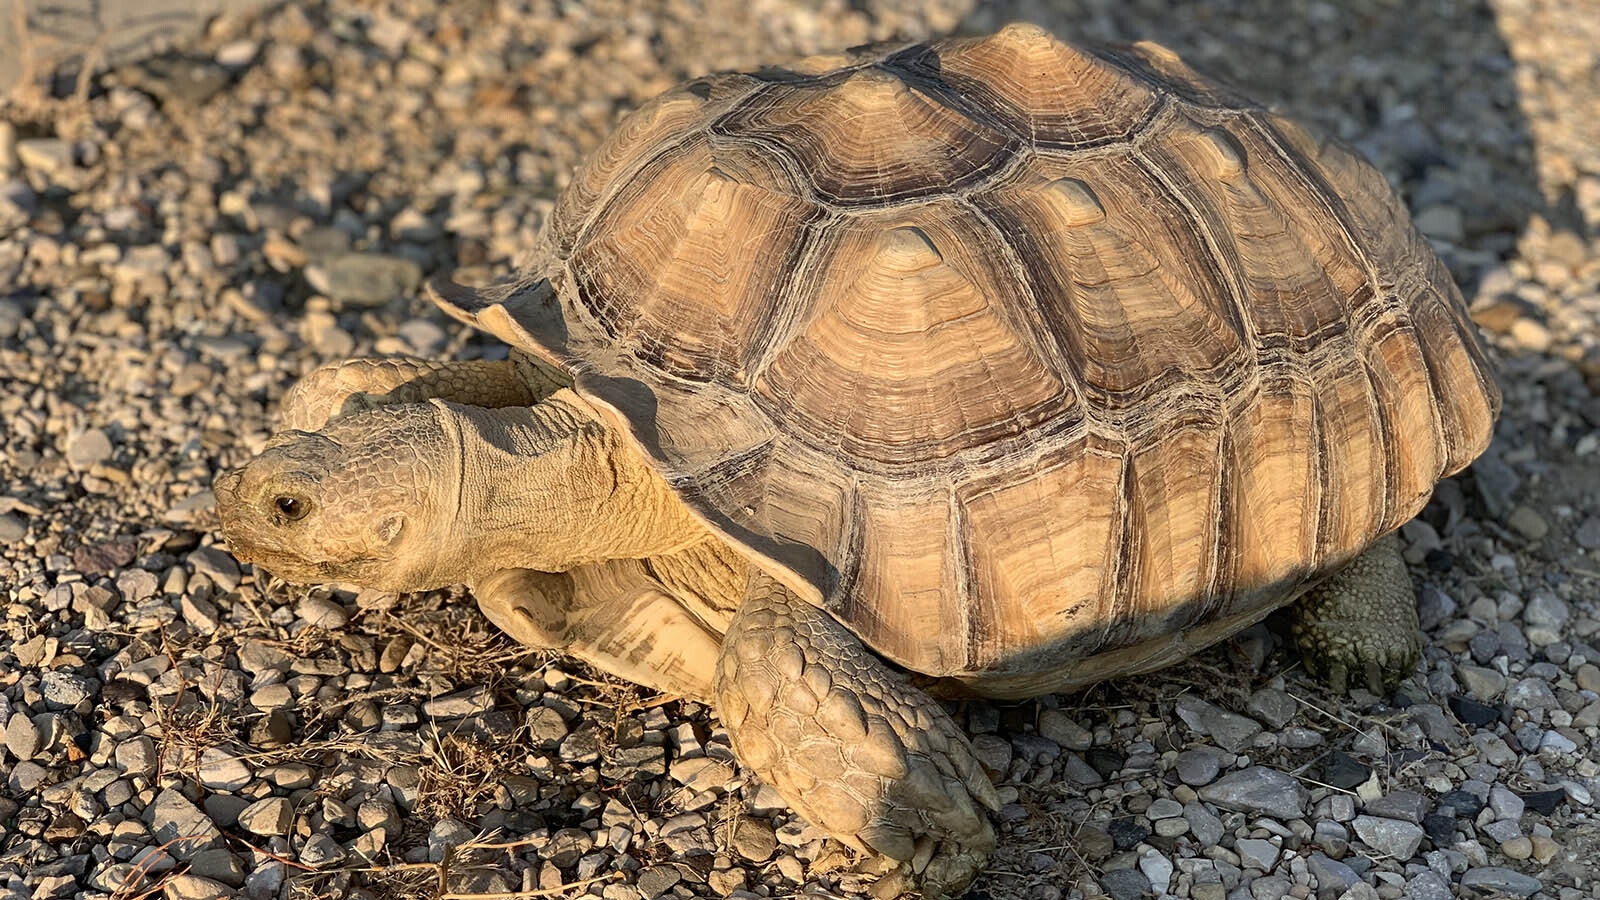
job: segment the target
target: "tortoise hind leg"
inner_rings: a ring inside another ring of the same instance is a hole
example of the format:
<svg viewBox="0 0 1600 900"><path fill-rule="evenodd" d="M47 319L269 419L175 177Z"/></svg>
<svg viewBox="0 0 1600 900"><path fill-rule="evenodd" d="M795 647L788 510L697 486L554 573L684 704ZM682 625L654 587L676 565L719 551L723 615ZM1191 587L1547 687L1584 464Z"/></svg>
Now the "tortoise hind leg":
<svg viewBox="0 0 1600 900"><path fill-rule="evenodd" d="M1352 683L1382 695L1412 674L1421 655L1421 636L1413 586L1396 537L1391 535L1381 539L1360 556L1309 591L1294 604L1292 630L1308 669L1342 695Z"/></svg>
<svg viewBox="0 0 1600 900"><path fill-rule="evenodd" d="M831 616L800 599L766 575L757 573L725 636L716 679L716 702L738 758L781 794L796 811L845 844L888 864L874 867L890 873L873 893L895 893L899 884L916 884L928 898L959 894L976 875L995 844L995 834L982 807L999 808L995 791L974 756L967 737L937 702L896 673Z"/></svg>

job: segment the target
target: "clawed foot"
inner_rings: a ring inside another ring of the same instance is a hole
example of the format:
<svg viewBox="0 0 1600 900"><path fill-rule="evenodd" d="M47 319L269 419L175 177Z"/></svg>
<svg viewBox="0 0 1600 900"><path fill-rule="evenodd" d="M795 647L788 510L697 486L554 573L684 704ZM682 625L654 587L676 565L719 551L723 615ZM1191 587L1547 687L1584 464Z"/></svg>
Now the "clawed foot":
<svg viewBox="0 0 1600 900"><path fill-rule="evenodd" d="M938 703L891 670L838 622L760 574L727 633L717 675L716 699L737 755L802 815L845 844L870 856L862 870L884 875L873 894L892 897L906 889L918 889L929 899L959 894L973 880L995 845L995 834L983 807L999 808L994 788L974 756L967 737Z"/></svg>
<svg viewBox="0 0 1600 900"><path fill-rule="evenodd" d="M1312 590L1295 605L1292 630L1308 670L1326 681L1336 693L1344 694L1351 686L1359 686L1381 695L1391 691L1412 674L1421 655L1421 635L1412 584L1396 539L1388 536Z"/></svg>

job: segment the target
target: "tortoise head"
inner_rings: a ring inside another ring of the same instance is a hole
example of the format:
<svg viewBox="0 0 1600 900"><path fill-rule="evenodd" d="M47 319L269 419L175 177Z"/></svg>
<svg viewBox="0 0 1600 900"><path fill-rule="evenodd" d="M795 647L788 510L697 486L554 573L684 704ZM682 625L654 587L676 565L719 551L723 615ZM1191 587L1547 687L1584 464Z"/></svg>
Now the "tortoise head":
<svg viewBox="0 0 1600 900"><path fill-rule="evenodd" d="M303 583L343 582L381 590L404 591L437 588L455 581L439 571L445 555L433 533L461 485L459 453L452 453L436 407L429 403L378 408L336 419L317 432L288 430L272 438L263 452L239 468L217 477L214 486L224 539L237 559L258 565L287 580Z"/></svg>

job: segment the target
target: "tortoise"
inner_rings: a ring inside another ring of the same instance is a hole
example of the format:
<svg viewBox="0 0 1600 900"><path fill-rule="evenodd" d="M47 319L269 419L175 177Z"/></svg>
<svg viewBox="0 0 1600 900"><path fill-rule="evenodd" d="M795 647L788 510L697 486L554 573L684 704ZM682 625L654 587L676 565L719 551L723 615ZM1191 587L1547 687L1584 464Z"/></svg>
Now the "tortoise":
<svg viewBox="0 0 1600 900"><path fill-rule="evenodd" d="M315 371L285 395L282 431L259 456L215 483L224 537L235 554L291 580L409 591L466 583L490 620L527 645L565 651L626 680L714 703L738 758L820 828L866 856L883 893L914 886L932 897L961 893L994 847L995 788L939 696L1037 696L1166 665L1288 606L1307 665L1341 691L1355 683L1382 691L1413 672L1421 644L1410 579L1391 532L1419 512L1439 479L1465 467L1488 443L1501 399L1457 288L1380 173L1340 142L1326 141L1197 73L1160 45L1072 46L1031 25L1012 25L994 35L865 48L779 67L693 79L625 118L561 193L534 253L508 282L478 289L437 281L431 295L444 311L509 343L507 360L352 360Z"/></svg>

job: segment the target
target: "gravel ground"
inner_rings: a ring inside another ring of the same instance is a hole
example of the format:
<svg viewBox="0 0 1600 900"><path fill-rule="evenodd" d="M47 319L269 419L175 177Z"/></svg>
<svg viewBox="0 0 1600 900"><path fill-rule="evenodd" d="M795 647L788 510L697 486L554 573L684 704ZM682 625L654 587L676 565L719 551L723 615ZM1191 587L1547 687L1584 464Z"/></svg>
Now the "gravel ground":
<svg viewBox="0 0 1600 900"><path fill-rule="evenodd" d="M606 898L854 896L863 889L824 840L732 764L725 735L706 708L613 683L566 660L518 651L454 592L403 596L284 585L238 565L218 545L209 481L262 446L285 386L320 362L376 352L492 356L506 351L432 312L414 290L433 271L496 275L529 244L574 165L621 114L681 78L875 40L1034 20L1068 37L1161 40L1198 64L1360 146L1395 180L1463 285L1500 359L1507 410L1492 450L1403 530L1428 636L1424 665L1396 696L1337 698L1302 673L1270 623L1161 675L1018 704L969 703L959 710L1002 791L1001 846L972 897L1273 898L1598 897L1600 746L1600 14L1596 0L1419 0L1004 3L893 0L516 3L354 0L273 8L256 20L220 20L178 52L102 72L75 98L22 89L0 111L0 894L0 898L601 896Z"/></svg>

